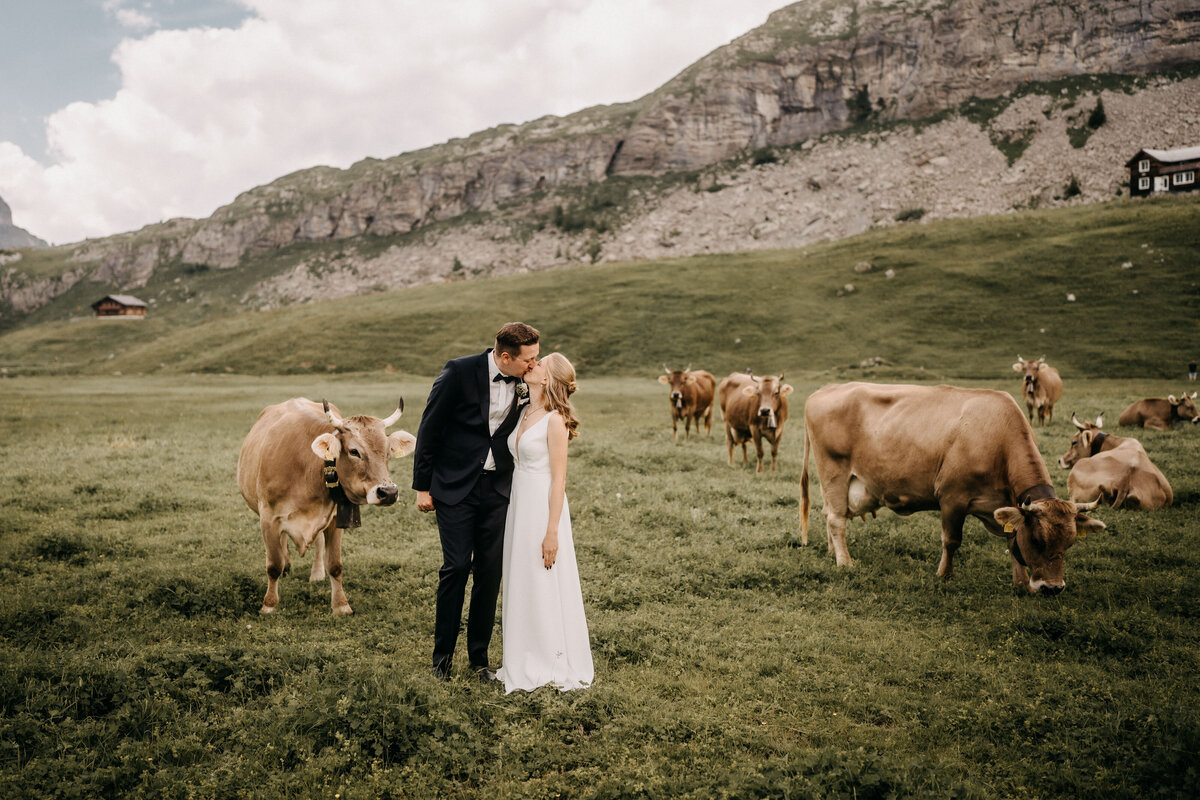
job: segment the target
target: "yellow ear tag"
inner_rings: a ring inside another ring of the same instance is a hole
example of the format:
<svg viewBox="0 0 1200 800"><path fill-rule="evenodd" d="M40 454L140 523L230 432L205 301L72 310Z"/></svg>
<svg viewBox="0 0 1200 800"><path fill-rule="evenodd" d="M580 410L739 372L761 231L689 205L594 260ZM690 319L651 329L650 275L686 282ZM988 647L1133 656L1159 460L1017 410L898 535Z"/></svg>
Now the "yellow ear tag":
<svg viewBox="0 0 1200 800"><path fill-rule="evenodd" d="M1009 533L1007 532L1012 532L1015 530L1014 526L1012 522L1009 522L1004 525L1004 532Z"/></svg>
<svg viewBox="0 0 1200 800"><path fill-rule="evenodd" d="M1087 530L1078 529L1077 527L1077 537L1080 538L1086 538L1087 534Z"/></svg>

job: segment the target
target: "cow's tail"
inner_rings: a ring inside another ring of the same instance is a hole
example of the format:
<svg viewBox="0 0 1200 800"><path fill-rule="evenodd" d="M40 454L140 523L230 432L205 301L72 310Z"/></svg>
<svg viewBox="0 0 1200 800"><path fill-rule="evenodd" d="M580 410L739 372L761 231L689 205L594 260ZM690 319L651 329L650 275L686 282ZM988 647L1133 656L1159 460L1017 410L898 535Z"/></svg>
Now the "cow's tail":
<svg viewBox="0 0 1200 800"><path fill-rule="evenodd" d="M808 546L808 526L810 506L808 462L810 447L808 425L805 425L801 481L800 524L800 537L801 546Z"/></svg>

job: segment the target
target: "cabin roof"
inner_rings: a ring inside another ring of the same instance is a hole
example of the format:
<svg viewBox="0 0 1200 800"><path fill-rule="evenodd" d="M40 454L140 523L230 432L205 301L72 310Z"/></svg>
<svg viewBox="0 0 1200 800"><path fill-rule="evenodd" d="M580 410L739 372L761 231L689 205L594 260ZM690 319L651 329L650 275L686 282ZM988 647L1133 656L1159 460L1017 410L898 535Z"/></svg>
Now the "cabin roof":
<svg viewBox="0 0 1200 800"><path fill-rule="evenodd" d="M92 304L93 309L106 300L111 300L125 306L136 307L146 307L146 303L135 297L127 295L110 294Z"/></svg>
<svg viewBox="0 0 1200 800"><path fill-rule="evenodd" d="M1200 146L1194 147L1167 150L1149 149L1148 148L1140 150L1137 156L1132 159L1130 163L1137 160L1138 156L1144 154L1160 162L1167 163L1172 163L1185 161L1200 160Z"/></svg>

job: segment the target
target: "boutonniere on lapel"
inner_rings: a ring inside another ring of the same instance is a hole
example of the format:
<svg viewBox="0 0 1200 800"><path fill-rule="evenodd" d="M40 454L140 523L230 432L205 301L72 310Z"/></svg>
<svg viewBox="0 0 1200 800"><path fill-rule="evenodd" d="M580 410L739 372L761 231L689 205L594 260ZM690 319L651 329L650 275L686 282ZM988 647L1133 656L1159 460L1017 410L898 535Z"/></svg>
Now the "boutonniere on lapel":
<svg viewBox="0 0 1200 800"><path fill-rule="evenodd" d="M529 395L529 389L527 383L521 381L516 384L515 391L516 396L519 402L523 402L527 400Z"/></svg>

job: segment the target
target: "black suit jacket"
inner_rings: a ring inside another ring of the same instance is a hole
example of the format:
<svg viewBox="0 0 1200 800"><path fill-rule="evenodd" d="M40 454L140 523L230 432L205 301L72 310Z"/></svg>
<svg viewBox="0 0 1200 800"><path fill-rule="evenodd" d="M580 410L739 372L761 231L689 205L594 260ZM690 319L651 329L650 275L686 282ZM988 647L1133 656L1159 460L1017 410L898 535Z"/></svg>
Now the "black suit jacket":
<svg viewBox="0 0 1200 800"><path fill-rule="evenodd" d="M492 357L490 349L481 354L450 360L434 382L418 430L414 461L413 490L429 491L437 502L453 505L465 498L480 477L489 447L493 454L496 467L493 484L502 495L509 496L514 461L505 441L516 425L518 400L515 395L507 416L494 435L489 434L489 377L487 359Z"/></svg>

